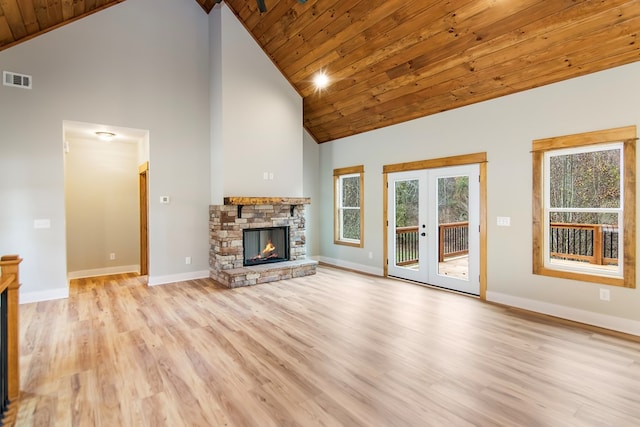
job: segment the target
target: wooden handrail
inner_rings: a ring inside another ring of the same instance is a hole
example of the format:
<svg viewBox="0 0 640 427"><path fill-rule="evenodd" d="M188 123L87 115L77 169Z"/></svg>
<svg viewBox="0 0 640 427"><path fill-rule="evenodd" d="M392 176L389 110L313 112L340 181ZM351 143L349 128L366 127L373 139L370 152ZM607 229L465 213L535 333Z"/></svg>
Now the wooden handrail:
<svg viewBox="0 0 640 427"><path fill-rule="evenodd" d="M403 234L415 232L418 232L419 228L418 226L405 226L403 227L397 227L396 230L396 234Z"/></svg>
<svg viewBox="0 0 640 427"><path fill-rule="evenodd" d="M562 257L586 261L591 264L600 265L617 260L603 256L603 224L581 224L573 223L551 222L550 225L551 229L563 229L586 230L593 232L592 255L571 254L560 252L551 252L550 256ZM617 226L611 226L611 229L617 230Z"/></svg>
<svg viewBox="0 0 640 427"><path fill-rule="evenodd" d="M8 390L7 388L8 396L11 402L16 402L19 397L19 322L19 265L23 260L17 255L5 255L0 258L0 280L2 288L1 292L7 291L7 325L8 329L7 334Z"/></svg>
<svg viewBox="0 0 640 427"><path fill-rule="evenodd" d="M0 277L0 293L4 292L14 280L14 276L13 275L9 275L5 277L4 276Z"/></svg>

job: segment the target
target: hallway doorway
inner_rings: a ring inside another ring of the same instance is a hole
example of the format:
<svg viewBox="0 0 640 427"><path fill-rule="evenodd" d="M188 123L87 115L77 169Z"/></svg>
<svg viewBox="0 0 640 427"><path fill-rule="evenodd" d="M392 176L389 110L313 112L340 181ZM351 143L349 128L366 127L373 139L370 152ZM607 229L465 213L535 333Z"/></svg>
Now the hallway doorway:
<svg viewBox="0 0 640 427"><path fill-rule="evenodd" d="M68 279L126 273L148 274L148 245L142 245L142 234L146 239L148 205L146 201L148 184L148 131L91 123L63 121L64 149L65 203L67 274ZM140 164L146 165L144 171L144 188L141 192L140 175Z"/></svg>

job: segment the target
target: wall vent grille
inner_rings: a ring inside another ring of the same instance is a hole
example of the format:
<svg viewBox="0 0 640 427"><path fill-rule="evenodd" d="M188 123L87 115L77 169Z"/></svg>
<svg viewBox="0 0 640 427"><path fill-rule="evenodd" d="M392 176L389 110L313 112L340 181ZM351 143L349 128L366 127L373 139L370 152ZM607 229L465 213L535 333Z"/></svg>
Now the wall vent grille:
<svg viewBox="0 0 640 427"><path fill-rule="evenodd" d="M20 88L32 89L32 76L15 73L7 71L3 71L3 83L5 86L22 87Z"/></svg>

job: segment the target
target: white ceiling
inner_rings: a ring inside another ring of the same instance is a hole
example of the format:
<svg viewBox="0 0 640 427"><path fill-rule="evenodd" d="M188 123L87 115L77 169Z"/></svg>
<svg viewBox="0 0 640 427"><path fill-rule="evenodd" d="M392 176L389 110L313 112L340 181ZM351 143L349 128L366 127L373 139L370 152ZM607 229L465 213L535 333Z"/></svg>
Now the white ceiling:
<svg viewBox="0 0 640 427"><path fill-rule="evenodd" d="M79 138L87 140L99 140L99 137L95 133L100 131L111 132L116 134L112 141L123 142L138 143L149 133L146 130L99 124L71 121L63 121L63 128L64 138L67 139Z"/></svg>

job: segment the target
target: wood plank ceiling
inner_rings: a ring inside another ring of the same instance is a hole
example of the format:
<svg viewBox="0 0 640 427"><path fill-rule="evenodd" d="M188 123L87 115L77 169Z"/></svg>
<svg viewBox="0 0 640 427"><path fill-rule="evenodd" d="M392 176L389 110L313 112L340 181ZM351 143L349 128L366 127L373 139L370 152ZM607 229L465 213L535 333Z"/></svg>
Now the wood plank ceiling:
<svg viewBox="0 0 640 427"><path fill-rule="evenodd" d="M0 0L0 51L87 16L126 0Z"/></svg>
<svg viewBox="0 0 640 427"><path fill-rule="evenodd" d="M604 0L600 1L560 0L309 0L304 5L295 0L266 0L268 12L260 14L254 0L225 0L264 50L304 98L304 125L318 142L324 142L582 75L633 62L639 60L640 0ZM312 85L313 75L323 69L332 80L332 84L320 93Z"/></svg>
<svg viewBox="0 0 640 427"><path fill-rule="evenodd" d="M254 0L225 0L226 3L304 99L304 125L318 142L324 142L413 119L640 60L640 43L636 43L640 29L640 0L308 0L303 5L296 0L265 0L268 12L260 13ZM123 1L117 0L0 0L0 50ZM313 75L323 69L331 79L330 87L318 92L312 84ZM196 0L208 14L217 0Z"/></svg>

